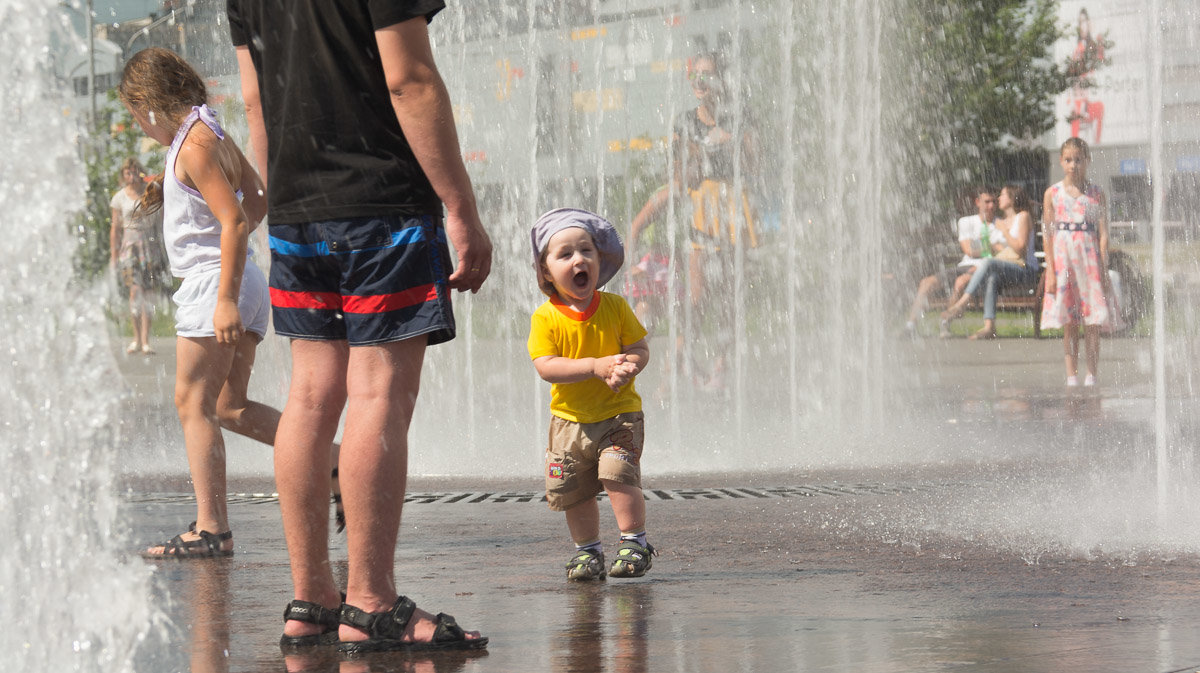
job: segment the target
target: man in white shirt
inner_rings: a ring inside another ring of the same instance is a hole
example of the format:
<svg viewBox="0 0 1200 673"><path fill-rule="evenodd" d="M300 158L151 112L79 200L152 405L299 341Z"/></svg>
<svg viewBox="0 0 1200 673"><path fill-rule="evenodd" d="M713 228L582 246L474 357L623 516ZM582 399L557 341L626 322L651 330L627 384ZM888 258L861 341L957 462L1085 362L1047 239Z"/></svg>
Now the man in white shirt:
<svg viewBox="0 0 1200 673"><path fill-rule="evenodd" d="M995 225L996 195L992 189L983 187L976 191L974 202L978 213L960 218L956 224L957 240L963 252L963 257L956 266L928 276L920 281L917 294L910 308L904 331L908 335L917 336L916 323L926 308L929 296L940 287L949 291L951 305L960 297L972 274L984 256L989 256L1002 249L1006 243L1003 234ZM948 326L944 322L940 327L940 337L945 338L950 336ZM984 254L983 238L985 223L988 234L987 254Z"/></svg>

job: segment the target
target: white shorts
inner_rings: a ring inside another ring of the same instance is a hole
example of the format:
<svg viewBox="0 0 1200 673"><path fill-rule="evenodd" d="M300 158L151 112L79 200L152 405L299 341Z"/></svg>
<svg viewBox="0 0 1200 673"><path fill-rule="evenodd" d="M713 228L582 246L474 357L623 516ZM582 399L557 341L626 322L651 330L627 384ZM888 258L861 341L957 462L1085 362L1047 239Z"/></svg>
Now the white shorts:
<svg viewBox="0 0 1200 673"><path fill-rule="evenodd" d="M172 297L176 306L176 334L181 337L214 337L213 316L216 307L220 275L220 268L212 268L192 275L184 279L179 289ZM265 338L270 314L270 302L268 286L264 274L251 260L247 259L240 290L238 304L242 322L246 330Z"/></svg>

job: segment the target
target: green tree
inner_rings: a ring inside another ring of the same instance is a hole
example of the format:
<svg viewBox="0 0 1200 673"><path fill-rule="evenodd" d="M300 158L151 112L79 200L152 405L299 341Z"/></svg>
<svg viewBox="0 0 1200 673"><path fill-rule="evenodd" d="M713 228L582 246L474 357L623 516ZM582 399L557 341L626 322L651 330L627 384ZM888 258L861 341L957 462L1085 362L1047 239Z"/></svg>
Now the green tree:
<svg viewBox="0 0 1200 673"><path fill-rule="evenodd" d="M1058 21L1058 0L909 0L897 6L884 33L883 52L900 56L885 61L883 76L887 94L886 135L895 142L893 188L914 197L897 206L896 219L914 231L912 256L939 255L953 217L971 206L963 194L971 185L1000 183L1023 174L1043 176L1048 156L1039 141L1056 123L1054 107L1057 96L1073 86L1086 88L1094 85L1089 75L1106 63L1097 49L1085 55L1085 63L1054 59L1054 46L1074 28ZM1107 49L1113 44L1103 36L1099 38Z"/></svg>
<svg viewBox="0 0 1200 673"><path fill-rule="evenodd" d="M910 0L897 34L919 70L915 90L918 110L933 112L915 117L920 139L935 139L943 165L950 164L956 179L971 182L998 177L988 174L990 159L1008 150L1033 148L1041 136L1055 126L1054 105L1057 96L1072 86L1094 86L1088 75L1106 62L1094 50L1086 55L1087 63L1053 60L1053 45L1067 34L1068 27L1057 22L1058 0ZM1106 47L1112 44L1102 36Z"/></svg>

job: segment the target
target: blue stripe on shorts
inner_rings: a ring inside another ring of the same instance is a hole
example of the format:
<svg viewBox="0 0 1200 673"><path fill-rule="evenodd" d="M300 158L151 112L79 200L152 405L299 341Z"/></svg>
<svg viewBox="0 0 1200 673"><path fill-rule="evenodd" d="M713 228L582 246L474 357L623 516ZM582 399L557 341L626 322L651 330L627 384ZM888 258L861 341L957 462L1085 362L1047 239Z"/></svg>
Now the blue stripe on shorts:
<svg viewBox="0 0 1200 673"><path fill-rule="evenodd" d="M438 216L381 215L297 224L271 225L269 238L272 261L270 279L271 300L276 334L303 339L346 339L352 346L384 343L426 334L430 345L454 338L455 328L447 279L450 257L446 234Z"/></svg>

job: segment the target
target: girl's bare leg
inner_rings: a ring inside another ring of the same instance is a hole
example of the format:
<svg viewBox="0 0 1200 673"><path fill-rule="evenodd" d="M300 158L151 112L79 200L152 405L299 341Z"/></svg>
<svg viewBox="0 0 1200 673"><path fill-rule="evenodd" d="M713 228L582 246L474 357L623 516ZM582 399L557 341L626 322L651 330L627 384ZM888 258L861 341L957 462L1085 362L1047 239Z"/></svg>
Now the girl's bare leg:
<svg viewBox="0 0 1200 673"><path fill-rule="evenodd" d="M1085 325L1084 330L1085 352L1085 358L1087 373L1093 376L1097 374L1098 365L1100 350L1100 327L1097 325Z"/></svg>
<svg viewBox="0 0 1200 673"><path fill-rule="evenodd" d="M128 352L135 352L140 351L148 345L150 317L144 302L144 294L142 288L137 285L129 285L129 303L131 314L131 323L133 335L133 341Z"/></svg>
<svg viewBox="0 0 1200 673"><path fill-rule="evenodd" d="M217 413L222 427L273 447L281 415L279 411L267 405L248 399L248 387L255 359L257 346L262 340L257 334L246 332L237 344L227 380L220 393L217 404Z"/></svg>
<svg viewBox="0 0 1200 673"><path fill-rule="evenodd" d="M216 412L217 400L230 369L235 348L218 344L214 337L191 338L179 336L177 343L175 402L183 431L191 477L197 501L196 530L218 534L230 531L226 505L226 478L225 449ZM197 534L189 532L182 534L184 540L200 539ZM232 550L233 540L222 541L222 550ZM150 549L153 554L160 547Z"/></svg>
<svg viewBox="0 0 1200 673"><path fill-rule="evenodd" d="M130 290L130 303L133 313L133 321L134 339L139 349L149 345L150 315L145 299L144 289L137 285L131 285Z"/></svg>
<svg viewBox="0 0 1200 673"><path fill-rule="evenodd" d="M1073 324L1067 324L1063 329L1064 358L1067 377L1077 376L1078 360L1079 330L1077 326Z"/></svg>

